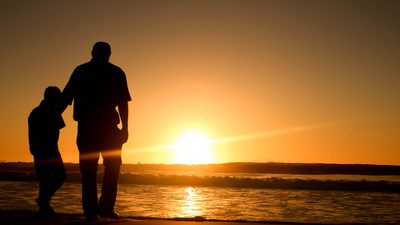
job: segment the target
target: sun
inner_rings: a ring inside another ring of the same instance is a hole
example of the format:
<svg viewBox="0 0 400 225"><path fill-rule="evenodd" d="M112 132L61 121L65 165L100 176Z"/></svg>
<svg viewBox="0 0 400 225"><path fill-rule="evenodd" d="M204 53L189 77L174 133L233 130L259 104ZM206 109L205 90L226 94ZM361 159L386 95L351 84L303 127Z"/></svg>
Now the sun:
<svg viewBox="0 0 400 225"><path fill-rule="evenodd" d="M205 164L210 163L211 158L210 155L210 149L211 141L202 132L196 131L189 131L184 133L179 137L174 145L176 160L175 158L176 163L185 164Z"/></svg>

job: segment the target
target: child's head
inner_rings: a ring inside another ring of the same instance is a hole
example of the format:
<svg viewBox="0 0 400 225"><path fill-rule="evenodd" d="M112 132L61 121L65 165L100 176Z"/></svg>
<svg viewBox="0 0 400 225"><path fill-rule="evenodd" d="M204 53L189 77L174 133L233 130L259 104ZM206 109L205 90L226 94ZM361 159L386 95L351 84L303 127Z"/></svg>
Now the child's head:
<svg viewBox="0 0 400 225"><path fill-rule="evenodd" d="M44 100L55 103L58 102L59 99L61 94L61 90L58 87L54 86L50 86L46 88L44 94Z"/></svg>

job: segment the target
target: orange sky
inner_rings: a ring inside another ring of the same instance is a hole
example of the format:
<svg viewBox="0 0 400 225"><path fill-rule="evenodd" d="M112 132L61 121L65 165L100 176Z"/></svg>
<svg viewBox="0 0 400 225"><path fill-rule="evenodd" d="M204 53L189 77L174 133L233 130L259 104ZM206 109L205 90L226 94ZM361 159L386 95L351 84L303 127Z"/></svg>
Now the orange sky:
<svg viewBox="0 0 400 225"><path fill-rule="evenodd" d="M123 148L123 163L174 163L174 150L147 148L173 144L183 132L193 129L201 131L210 139L221 141L212 145L210 163L237 162L262 162L359 163L400 165L400 18L400 4L396 1L236 1L232 0L222 1L155 1L8 1L0 3L1 50L0 71L0 99L2 104L0 138L0 161L34 161L29 152L27 133L27 118L30 112L43 98L43 90L51 84L63 89L75 67L91 59L90 51L96 41L107 41L112 47L111 62L121 67L126 73L131 96L129 124L130 138ZM61 131L59 146L64 162L78 162L78 153L75 143L77 123L72 120L72 106L63 115L68 126Z"/></svg>

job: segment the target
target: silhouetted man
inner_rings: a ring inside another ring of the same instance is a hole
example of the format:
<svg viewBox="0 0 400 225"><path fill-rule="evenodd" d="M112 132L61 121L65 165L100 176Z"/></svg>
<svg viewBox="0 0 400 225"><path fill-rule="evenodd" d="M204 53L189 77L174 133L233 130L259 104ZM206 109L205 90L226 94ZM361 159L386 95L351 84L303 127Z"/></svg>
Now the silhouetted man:
<svg viewBox="0 0 400 225"><path fill-rule="evenodd" d="M59 107L57 115L64 111L68 104L71 105L74 100L74 113L73 117L78 123L77 145L80 153L80 168L82 176L82 201L85 217L85 221L98 221L98 215L109 218L118 219L119 215L114 212L114 208L117 192L117 184L121 162L121 153L122 145L128 140L128 103L131 99L127 85L125 73L118 67L108 62L111 54L111 48L109 44L104 42L98 42L93 46L92 55L92 60L79 66L75 69L62 93L62 102ZM98 166L98 161L101 152L105 169L101 196L98 202L96 181ZM120 119L123 125L121 130L116 126L120 123Z"/></svg>
<svg viewBox="0 0 400 225"><path fill-rule="evenodd" d="M56 118L54 115L61 93L60 89L56 87L51 86L45 89L44 98L38 107L35 108L30 114L28 121L28 128L30 151L34 158L35 169L39 180L39 197L35 200L39 206L39 210L38 215L42 217L51 217L54 213L54 211L50 204L50 201L55 192L62 186L66 177L66 174L62 159L58 148L59 130L66 126L61 116Z"/></svg>

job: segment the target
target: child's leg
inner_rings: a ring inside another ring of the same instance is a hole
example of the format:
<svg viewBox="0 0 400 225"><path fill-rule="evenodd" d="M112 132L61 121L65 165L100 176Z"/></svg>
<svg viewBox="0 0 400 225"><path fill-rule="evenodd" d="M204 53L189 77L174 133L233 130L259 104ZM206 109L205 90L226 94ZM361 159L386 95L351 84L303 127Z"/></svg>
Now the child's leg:
<svg viewBox="0 0 400 225"><path fill-rule="evenodd" d="M54 157L52 161L51 168L52 173L53 171L53 176L51 186L51 198L57 190L62 186L64 182L66 177L66 173L61 156L57 157Z"/></svg>
<svg viewBox="0 0 400 225"><path fill-rule="evenodd" d="M52 194L52 187L51 189L52 183L52 172L50 169L46 159L36 159L35 157L35 167L37 176L39 180L39 194L38 201L43 202L49 202L51 198Z"/></svg>
<svg viewBox="0 0 400 225"><path fill-rule="evenodd" d="M37 159L37 157L35 157L35 165L36 171L39 181L39 195L38 199L35 200L39 207L38 215L41 217L50 217L54 214L54 210L53 209L50 205L50 201L53 193L52 188L52 173L51 168L50 168L48 163L48 159Z"/></svg>

